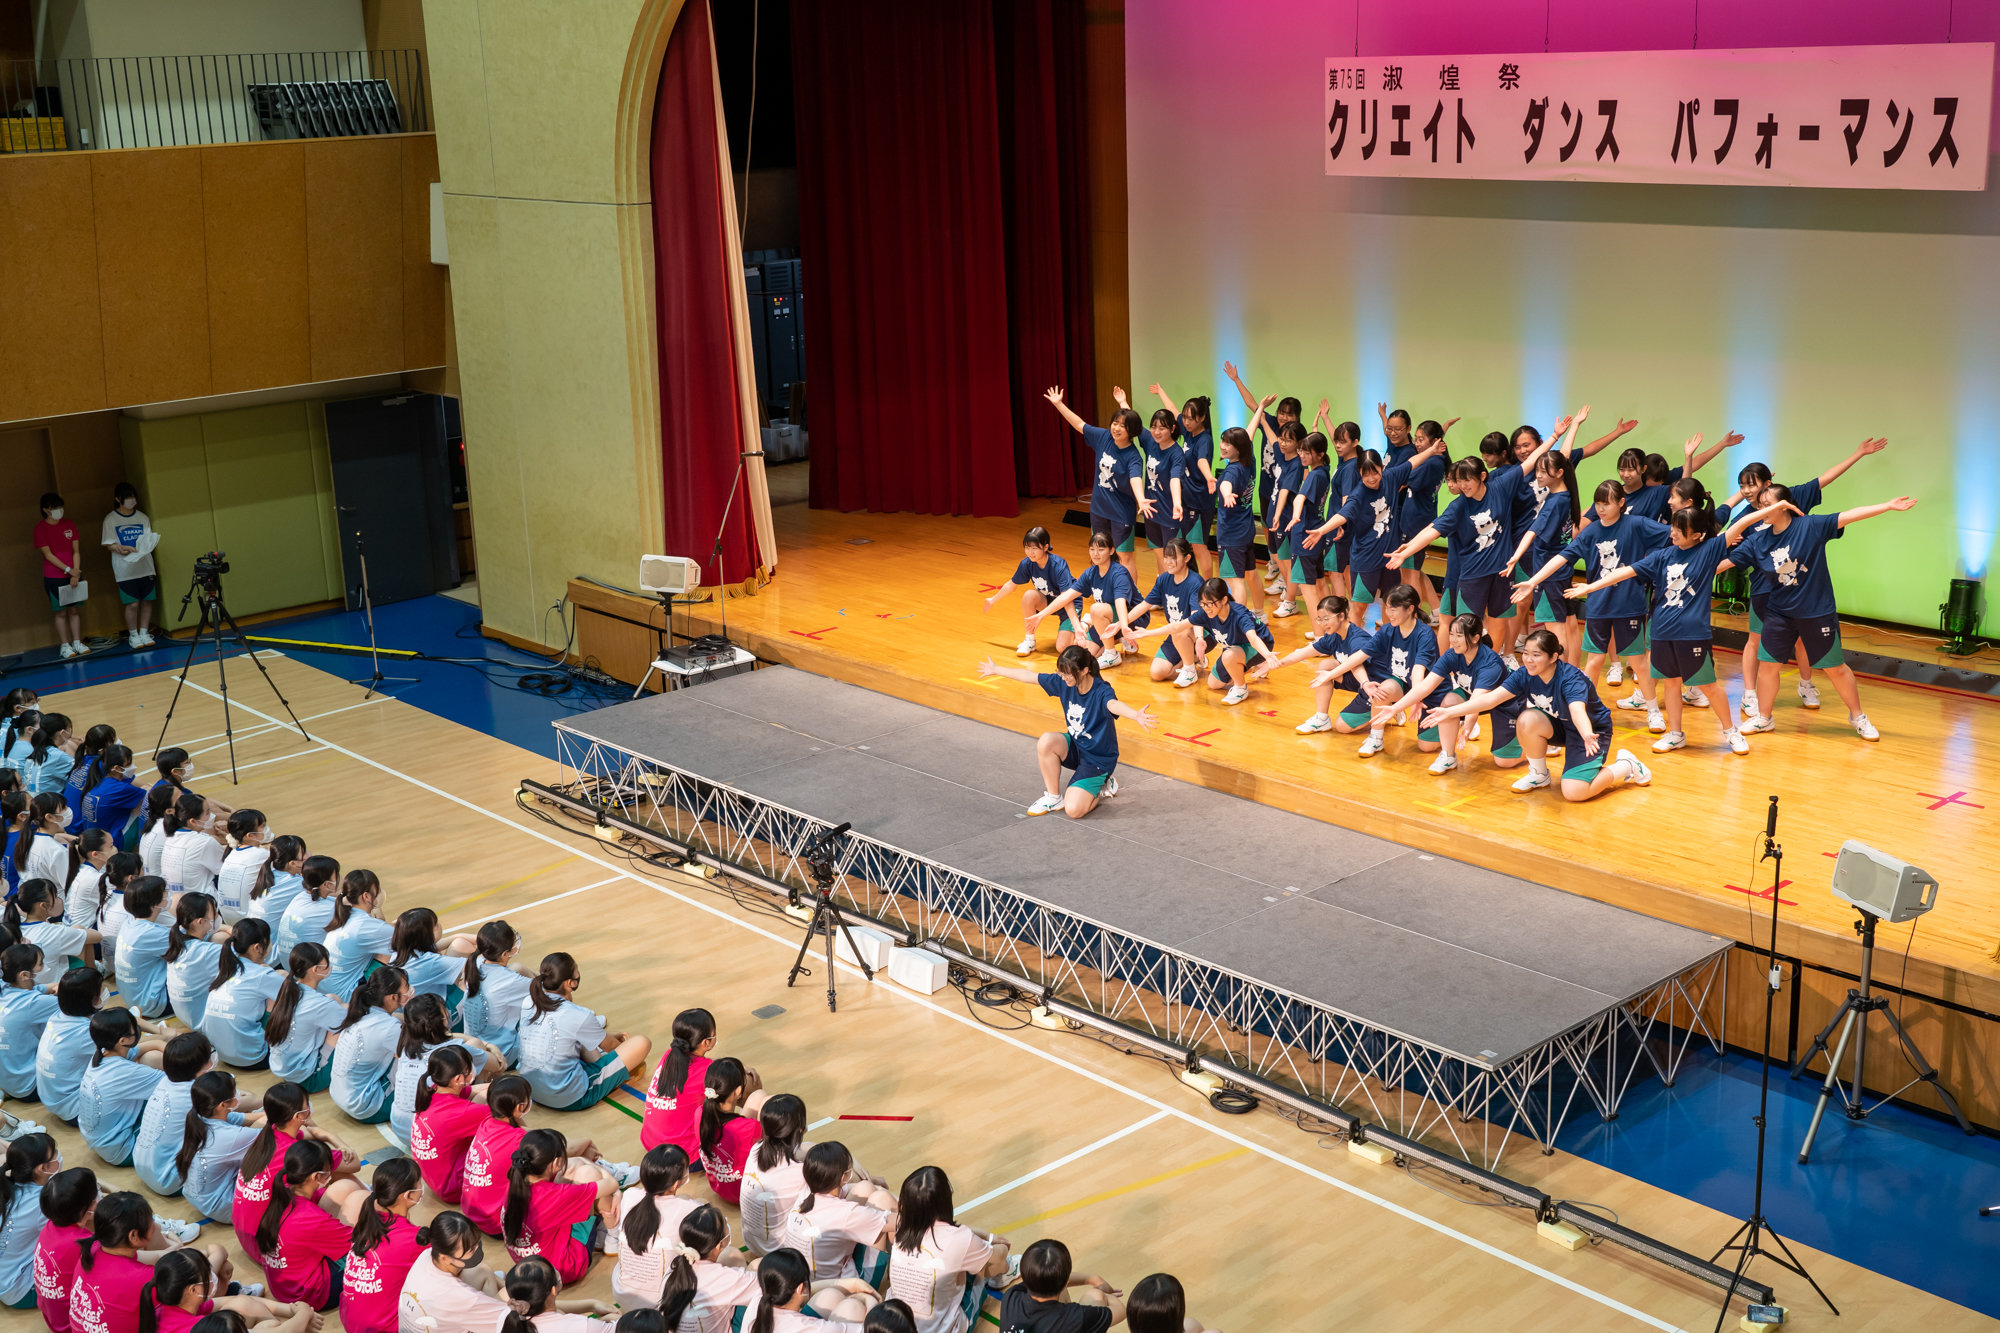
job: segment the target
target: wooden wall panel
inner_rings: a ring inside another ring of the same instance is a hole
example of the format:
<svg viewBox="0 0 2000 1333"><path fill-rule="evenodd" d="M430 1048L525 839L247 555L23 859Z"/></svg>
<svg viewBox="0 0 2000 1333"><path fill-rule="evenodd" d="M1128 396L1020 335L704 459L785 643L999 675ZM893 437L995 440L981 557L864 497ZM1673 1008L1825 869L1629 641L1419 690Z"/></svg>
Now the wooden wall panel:
<svg viewBox="0 0 2000 1333"><path fill-rule="evenodd" d="M205 246L209 255L208 323L212 392L221 393L310 382L311 378L304 144L294 142L202 148Z"/></svg>
<svg viewBox="0 0 2000 1333"><path fill-rule="evenodd" d="M403 363L402 150L396 139L315 140L304 145L307 210L308 306L312 346L312 380L320 381L401 370Z"/></svg>
<svg viewBox="0 0 2000 1333"><path fill-rule="evenodd" d="M91 155L107 403L116 406L201 397L210 393L209 331L201 149L190 147L138 152L105 152Z"/></svg>
<svg viewBox="0 0 2000 1333"><path fill-rule="evenodd" d="M90 159L82 154L21 154L0 159L0 289L6 314L0 323L0 420L34 418L100 409L106 404Z"/></svg>
<svg viewBox="0 0 2000 1333"><path fill-rule="evenodd" d="M448 306L445 268L430 261L430 184L439 179L435 136L412 136L401 139L401 251L403 271L403 340L401 369L445 365L445 312Z"/></svg>

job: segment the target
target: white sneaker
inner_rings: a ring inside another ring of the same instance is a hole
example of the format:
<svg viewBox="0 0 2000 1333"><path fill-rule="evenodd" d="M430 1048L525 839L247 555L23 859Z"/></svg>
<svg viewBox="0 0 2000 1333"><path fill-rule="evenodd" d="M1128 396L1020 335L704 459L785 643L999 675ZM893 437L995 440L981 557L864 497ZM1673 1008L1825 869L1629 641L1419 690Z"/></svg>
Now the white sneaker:
<svg viewBox="0 0 2000 1333"><path fill-rule="evenodd" d="M1455 770L1458 765L1457 758L1448 751L1439 755L1428 768L1428 772L1432 775L1442 775Z"/></svg>
<svg viewBox="0 0 2000 1333"><path fill-rule="evenodd" d="M1666 723L1663 713L1656 707L1648 710L1648 731L1657 734L1665 732L1666 728Z"/></svg>
<svg viewBox="0 0 2000 1333"><path fill-rule="evenodd" d="M1503 663L1507 666L1510 671L1519 669L1520 663L1515 655L1510 653L1502 657Z"/></svg>
<svg viewBox="0 0 2000 1333"><path fill-rule="evenodd" d="M620 1233L623 1228L600 1227L598 1233L600 1238L599 1245L602 1253L613 1256L618 1255L620 1251Z"/></svg>
<svg viewBox="0 0 2000 1333"><path fill-rule="evenodd" d="M1551 787L1553 778L1546 772L1537 773L1531 770L1511 784L1511 790L1517 793L1526 793Z"/></svg>
<svg viewBox="0 0 2000 1333"><path fill-rule="evenodd" d="M246 1284L238 1284L240 1288L238 1295L255 1298L263 1295L265 1288L263 1283L250 1283Z"/></svg>
<svg viewBox="0 0 2000 1333"><path fill-rule="evenodd" d="M1045 792L1044 795L1027 808L1027 814L1034 816L1044 815L1062 809L1064 805L1064 799L1061 795Z"/></svg>
<svg viewBox="0 0 2000 1333"><path fill-rule="evenodd" d="M1371 733L1364 741L1358 749L1358 754L1362 757L1369 757L1381 753L1384 748L1384 738L1378 734Z"/></svg>
<svg viewBox="0 0 2000 1333"><path fill-rule="evenodd" d="M1174 682L1176 688L1186 689L1196 684L1199 679L1199 670L1190 664L1182 667L1175 677Z"/></svg>
<svg viewBox="0 0 2000 1333"><path fill-rule="evenodd" d="M162 1233L170 1239L184 1245L193 1243L200 1235L201 1229L200 1224L162 1217L156 1214L155 1219Z"/></svg>
<svg viewBox="0 0 2000 1333"><path fill-rule="evenodd" d="M1622 662L1615 660L1607 667L1605 680L1608 685L1616 686L1622 684L1624 680L1624 670Z"/></svg>
<svg viewBox="0 0 2000 1333"><path fill-rule="evenodd" d="M70 659L76 657L76 652L72 644L68 642L64 642L59 645L59 656L63 659Z"/></svg>
<svg viewBox="0 0 2000 1333"><path fill-rule="evenodd" d="M1244 701L1250 696L1246 685L1234 685L1226 693L1223 700L1224 705L1235 705Z"/></svg>
<svg viewBox="0 0 2000 1333"><path fill-rule="evenodd" d="M1652 708L1641 692L1635 687L1634 691L1628 696L1617 700L1616 706L1620 709L1633 711Z"/></svg>
<svg viewBox="0 0 2000 1333"><path fill-rule="evenodd" d="M1741 733L1746 734L1767 733L1775 730L1775 722L1770 716L1756 715L1748 719L1739 729Z"/></svg>
<svg viewBox="0 0 2000 1333"><path fill-rule="evenodd" d="M1865 714L1858 713L1851 715L1850 721L1859 735L1864 739L1870 741L1879 741L1880 737L1879 733Z"/></svg>
<svg viewBox="0 0 2000 1333"><path fill-rule="evenodd" d="M638 1183L640 1171L637 1166L629 1163L600 1160L599 1165L609 1171L618 1182L621 1188L629 1188Z"/></svg>
<svg viewBox="0 0 2000 1333"><path fill-rule="evenodd" d="M1652 780L1651 769L1629 751L1621 749L1616 753L1616 759L1629 764L1631 775L1628 780L1632 785L1649 786Z"/></svg>
<svg viewBox="0 0 2000 1333"><path fill-rule="evenodd" d="M1037 641L1036 636L1030 635L1025 637L1017 646L1016 650L1017 656L1025 657L1030 656L1036 651Z"/></svg>
<svg viewBox="0 0 2000 1333"><path fill-rule="evenodd" d="M1279 595L1283 588L1283 584L1279 581L1273 581L1265 584L1263 589L1266 597L1275 597Z"/></svg>
<svg viewBox="0 0 2000 1333"><path fill-rule="evenodd" d="M89 646L84 641L76 640L71 642L71 647L74 649L75 655L80 656L87 655L91 650Z"/></svg>
<svg viewBox="0 0 2000 1333"><path fill-rule="evenodd" d="M1707 698L1699 688L1691 686L1683 686L1681 697L1684 704L1700 707L1706 707L1708 702Z"/></svg>
<svg viewBox="0 0 2000 1333"><path fill-rule="evenodd" d="M1796 685L1797 694L1803 708L1810 710L1816 710L1820 708L1821 704L1816 686L1806 680L1800 680Z"/></svg>
<svg viewBox="0 0 2000 1333"><path fill-rule="evenodd" d="M1677 731L1669 731L1660 737L1652 746L1653 751L1657 753L1665 753L1684 748L1686 741L1684 733Z"/></svg>
<svg viewBox="0 0 2000 1333"><path fill-rule="evenodd" d="M1758 703L1755 689L1744 689L1741 700L1741 713L1746 719L1758 716Z"/></svg>
<svg viewBox="0 0 2000 1333"><path fill-rule="evenodd" d="M1311 734L1327 732L1332 730L1332 722L1330 716L1324 713L1316 713L1294 729L1301 734Z"/></svg>
<svg viewBox="0 0 2000 1333"><path fill-rule="evenodd" d="M1480 736L1480 728L1478 715L1475 715L1465 723L1462 734L1464 740L1468 742L1476 742Z"/></svg>
<svg viewBox="0 0 2000 1333"><path fill-rule="evenodd" d="M1519 634L1514 643L1514 651L1517 653L1526 647L1526 634Z"/></svg>
<svg viewBox="0 0 2000 1333"><path fill-rule="evenodd" d="M1290 618L1298 613L1294 602L1290 600L1281 600L1271 613L1272 618Z"/></svg>
<svg viewBox="0 0 2000 1333"><path fill-rule="evenodd" d="M1099 795L1101 800L1107 800L1117 795L1119 790L1117 778L1113 775L1108 778L1104 788Z"/></svg>
<svg viewBox="0 0 2000 1333"><path fill-rule="evenodd" d="M8 1141L29 1135L46 1132L38 1122L15 1117L10 1113L0 1112L0 1117L5 1117L0 1122L0 1141Z"/></svg>
<svg viewBox="0 0 2000 1333"><path fill-rule="evenodd" d="M1100 668L1105 669L1115 668L1120 665L1123 659L1117 647L1108 648L1096 659Z"/></svg>
<svg viewBox="0 0 2000 1333"><path fill-rule="evenodd" d="M1748 753L1750 748L1747 739L1740 730L1732 728L1724 733L1724 741L1735 755L1744 755Z"/></svg>

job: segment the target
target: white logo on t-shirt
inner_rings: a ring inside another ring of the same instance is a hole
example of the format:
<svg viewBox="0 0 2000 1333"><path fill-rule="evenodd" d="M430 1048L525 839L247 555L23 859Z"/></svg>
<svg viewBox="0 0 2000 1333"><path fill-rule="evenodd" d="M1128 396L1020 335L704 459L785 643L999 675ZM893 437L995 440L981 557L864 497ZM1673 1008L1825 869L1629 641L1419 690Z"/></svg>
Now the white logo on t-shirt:
<svg viewBox="0 0 2000 1333"><path fill-rule="evenodd" d="M1391 674L1398 678L1407 678L1408 673L1409 653L1407 649L1397 647L1391 649Z"/></svg>
<svg viewBox="0 0 2000 1333"><path fill-rule="evenodd" d="M1533 694L1529 695L1529 708L1554 717L1556 711L1555 703L1552 695Z"/></svg>
<svg viewBox="0 0 2000 1333"><path fill-rule="evenodd" d="M1490 548L1499 532L1499 524L1489 510L1480 510L1473 514L1473 520L1476 536L1476 549L1483 550Z"/></svg>
<svg viewBox="0 0 2000 1333"><path fill-rule="evenodd" d="M1067 730L1072 737L1083 738L1088 738L1088 734L1083 730L1084 710L1082 704L1073 702L1066 707L1066 718Z"/></svg>
<svg viewBox="0 0 2000 1333"><path fill-rule="evenodd" d="M1473 678L1470 672L1455 672L1451 672L1451 680L1453 689L1458 692L1467 694L1471 693Z"/></svg>
<svg viewBox="0 0 2000 1333"><path fill-rule="evenodd" d="M1789 545L1772 548L1771 557L1776 576L1782 586L1796 586L1803 571L1800 563L1791 556Z"/></svg>
<svg viewBox="0 0 2000 1333"><path fill-rule="evenodd" d="M1147 483L1150 488L1157 490L1159 486L1159 473L1161 462L1159 458L1148 456L1145 462L1147 477Z"/></svg>
<svg viewBox="0 0 2000 1333"><path fill-rule="evenodd" d="M1690 587L1686 574L1687 565L1682 563L1666 565L1667 578L1664 589L1664 598L1667 605L1674 608L1684 607L1684 599Z"/></svg>
<svg viewBox="0 0 2000 1333"><path fill-rule="evenodd" d="M1596 543L1599 561L1600 575L1607 575L1616 572L1623 567L1617 549L1617 545L1615 541L1600 541Z"/></svg>
<svg viewBox="0 0 2000 1333"><path fill-rule="evenodd" d="M1375 514L1373 529L1373 536L1380 537L1386 533L1389 520L1389 504L1386 498L1378 498L1373 503Z"/></svg>
<svg viewBox="0 0 2000 1333"><path fill-rule="evenodd" d="M1115 460L1112 454L1108 452L1099 456L1098 461L1098 474L1097 485L1101 488L1109 490L1113 488L1113 475L1115 467Z"/></svg>
<svg viewBox="0 0 2000 1333"><path fill-rule="evenodd" d="M1179 597L1174 594L1167 594L1164 599L1166 612L1170 620L1177 620L1182 618Z"/></svg>

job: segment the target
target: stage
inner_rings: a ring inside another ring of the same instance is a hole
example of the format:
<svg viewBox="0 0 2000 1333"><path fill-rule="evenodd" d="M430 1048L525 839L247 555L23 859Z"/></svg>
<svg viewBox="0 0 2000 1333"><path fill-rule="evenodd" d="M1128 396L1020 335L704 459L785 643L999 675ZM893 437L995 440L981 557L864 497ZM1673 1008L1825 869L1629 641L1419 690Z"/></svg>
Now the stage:
<svg viewBox="0 0 2000 1333"><path fill-rule="evenodd" d="M1781 795L1779 839L1785 850L1777 1050L1802 1049L1842 999L1860 960L1851 910L1828 891L1833 853L1850 836L1923 866L1943 882L1938 909L1915 924L1883 932L1876 982L1895 988L1908 944L1906 1022L1975 1121L2000 1125L2000 887L1989 870L2000 858L2000 831L1989 811L2000 792L2000 708L1980 697L1864 679L1864 706L1884 735L1874 746L1855 737L1830 687L1822 711L1802 712L1786 679L1775 733L1752 738L1752 754L1736 759L1721 748L1712 718L1690 717L1688 750L1653 758L1642 714L1618 712L1616 742L1653 763L1655 784L1572 806L1550 792L1518 797L1475 745L1457 773L1431 778L1409 735L1391 730L1386 754L1362 761L1351 736L1298 736L1291 728L1311 710L1308 665L1285 669L1232 709L1209 691L1150 682L1135 661L1106 674L1126 702L1151 704L1162 722L1151 734L1121 729L1125 761L1201 787L1742 942L1763 940L1771 872L1756 860L1768 795ZM752 595L727 599L729 633L761 657L1029 736L1055 726L1054 706L1031 687L975 675L982 656L1012 663L1022 624L1013 597L984 613L980 605L1019 560L1019 534L1032 524L1048 525L1073 568L1083 562L1083 532L1062 521L1067 505L1028 501L1017 519L832 513L792 503L774 510L783 555L775 578ZM660 604L577 583L579 650L635 683L658 640ZM1746 1048L1761 1039L1761 961L1741 947L1732 953L1726 1036ZM1870 1042L1871 1083L1893 1089L1908 1076L1888 1042ZM711 631L720 621L713 600L673 616L680 634ZM1009 800L1031 801L1038 785L1024 746ZM1273 623L1281 655L1305 640L1304 616ZM1054 631L1045 626L1033 666L1049 669ZM1139 553L1142 589L1151 583L1151 554Z"/></svg>

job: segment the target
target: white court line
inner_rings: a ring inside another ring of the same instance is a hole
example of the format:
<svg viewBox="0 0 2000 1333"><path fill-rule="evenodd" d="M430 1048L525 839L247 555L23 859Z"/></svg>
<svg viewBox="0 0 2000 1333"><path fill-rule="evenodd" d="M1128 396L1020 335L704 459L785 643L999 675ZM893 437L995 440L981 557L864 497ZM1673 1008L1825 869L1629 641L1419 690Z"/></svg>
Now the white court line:
<svg viewBox="0 0 2000 1333"><path fill-rule="evenodd" d="M394 696L378 693L372 697L359 702L300 718L299 722L303 724L381 702ZM263 726L235 733L235 740L240 741L275 730L291 728L290 721L274 721ZM225 737L227 733L219 732L176 742L182 748ZM211 745L199 750L190 750L190 756L207 753L226 746L226 740L223 745ZM148 753L149 759L160 753L157 749ZM240 703L231 706L241 707Z"/></svg>
<svg viewBox="0 0 2000 1333"><path fill-rule="evenodd" d="M807 1131L810 1132L824 1127L837 1121L839 1116L829 1116L810 1123L807 1127Z"/></svg>
<svg viewBox="0 0 2000 1333"><path fill-rule="evenodd" d="M1168 1111L1162 1109L1147 1117L1040 1167L1026 1173L957 1207L954 1212L961 1214L1008 1193L1028 1183L1123 1139L1168 1117Z"/></svg>
<svg viewBox="0 0 2000 1333"><path fill-rule="evenodd" d="M235 733L233 739L233 743L241 743L254 737L268 734L285 728L285 723L277 726L267 725ZM232 742L229 738L217 743L186 751L190 758L230 748Z"/></svg>
<svg viewBox="0 0 2000 1333"><path fill-rule="evenodd" d="M236 766L236 773L249 769L269 764L280 762L325 751L336 747L321 745L312 748L288 754Z"/></svg>
<svg viewBox="0 0 2000 1333"><path fill-rule="evenodd" d="M958 1012L893 984L886 989L895 999L922 1007L1027 1054L1153 1108L1194 1127L1521 1270L1666 1333L1686 1333L1677 1326L1416 1211L1319 1170L1121 1084L1112 1079L984 1025L971 1015ZM324 746L466 809L598 865L610 872L779 945L786 951L796 950L796 937L783 936L736 917L719 906L689 896L594 855L548 833L532 828L364 755L330 742ZM836 966L859 978L859 966L837 959ZM217 694L190 680L188 686L218 698ZM237 705L253 715L274 720L256 710Z"/></svg>
<svg viewBox="0 0 2000 1333"><path fill-rule="evenodd" d="M512 913L521 912L566 898L619 881L625 877L622 874L524 904L443 928L446 933L456 933Z"/></svg>

